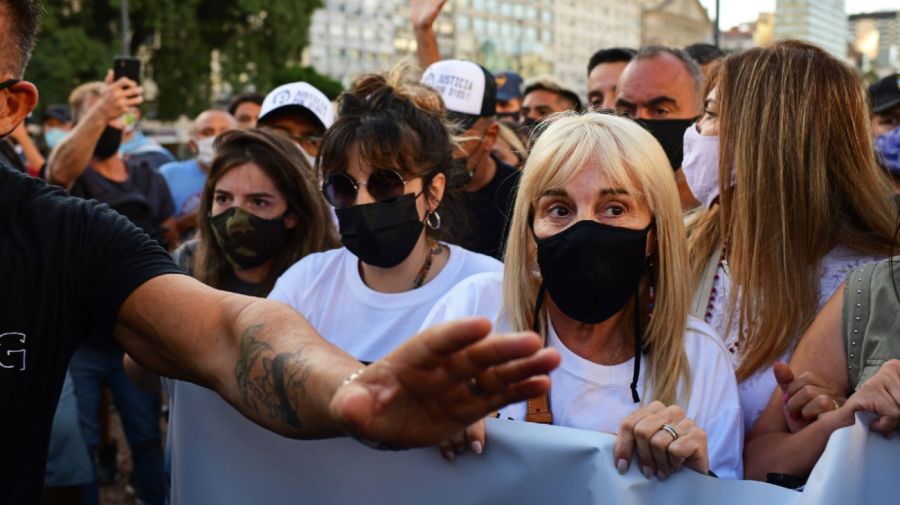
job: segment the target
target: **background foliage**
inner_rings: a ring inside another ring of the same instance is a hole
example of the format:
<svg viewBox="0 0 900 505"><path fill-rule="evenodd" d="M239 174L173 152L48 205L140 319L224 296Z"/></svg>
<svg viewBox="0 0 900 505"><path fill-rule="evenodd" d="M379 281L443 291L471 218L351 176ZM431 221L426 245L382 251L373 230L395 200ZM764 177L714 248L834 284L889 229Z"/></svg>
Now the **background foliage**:
<svg viewBox="0 0 900 505"><path fill-rule="evenodd" d="M147 115L171 120L182 114L193 116L214 102L211 63L215 53L220 66L219 74L223 83L229 84L234 93L252 89L265 92L277 85L294 80L307 80L332 97L340 92L340 84L316 73L314 69L300 66L301 53L308 43L308 30L313 10L321 5L321 0L129 0L131 29L130 53L148 59L145 69L145 77L154 81L158 89L155 100L147 105ZM40 110L52 103L65 103L71 89L83 82L102 79L115 56L121 53L120 0L58 0L46 2L40 36L26 77L37 85L41 95Z"/></svg>

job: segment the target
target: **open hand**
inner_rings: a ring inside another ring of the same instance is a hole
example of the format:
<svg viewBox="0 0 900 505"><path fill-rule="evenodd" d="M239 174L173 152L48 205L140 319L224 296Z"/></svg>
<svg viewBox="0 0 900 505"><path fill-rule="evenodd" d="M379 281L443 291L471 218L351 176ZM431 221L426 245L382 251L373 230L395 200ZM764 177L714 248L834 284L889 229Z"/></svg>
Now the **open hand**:
<svg viewBox="0 0 900 505"><path fill-rule="evenodd" d="M447 0L411 0L409 9L410 19L415 29L428 29L432 27Z"/></svg>
<svg viewBox="0 0 900 505"><path fill-rule="evenodd" d="M549 378L546 374L558 365L560 358L557 351L543 348L538 336L530 332L487 336L491 327L489 321L483 318L470 318L434 326L413 337L389 355L365 368L358 378L338 388L331 402L332 418L348 433L359 438L379 441L399 447L412 447L434 445L454 437L467 427L503 406L547 393L550 387Z"/></svg>
<svg viewBox="0 0 900 505"><path fill-rule="evenodd" d="M614 448L615 465L620 473L626 473L636 450L642 473L649 479L655 474L661 481L684 466L706 475L709 469L707 434L676 405L666 406L657 400L628 415L620 425Z"/></svg>
<svg viewBox="0 0 900 505"><path fill-rule="evenodd" d="M790 432L796 433L825 413L836 410L846 401L845 394L839 386L829 382L813 372L805 372L796 377L788 364L778 362L774 366L774 374L783 394L783 410L786 422Z"/></svg>

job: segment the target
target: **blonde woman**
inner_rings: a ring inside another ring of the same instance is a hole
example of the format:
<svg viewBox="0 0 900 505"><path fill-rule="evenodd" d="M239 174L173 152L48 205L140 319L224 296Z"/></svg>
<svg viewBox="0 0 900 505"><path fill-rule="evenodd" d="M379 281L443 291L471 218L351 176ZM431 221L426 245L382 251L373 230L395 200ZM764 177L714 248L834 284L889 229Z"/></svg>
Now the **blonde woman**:
<svg viewBox="0 0 900 505"><path fill-rule="evenodd" d="M768 48L758 48L724 58L711 84L701 129L716 132L707 122L716 123L718 137L702 137L690 128L685 137L685 176L698 200L707 204L687 227L696 289L692 313L705 319L723 338L738 380L746 432L761 413L777 384L771 368L775 360L787 361L797 339L852 268L890 255L894 217L887 180L875 162L865 94L853 70L814 45L787 40ZM691 181L708 181L713 176L714 184L696 184Z"/></svg>
<svg viewBox="0 0 900 505"><path fill-rule="evenodd" d="M708 325L688 316L689 285L687 253L678 194L665 154L650 134L628 119L598 114L560 116L538 139L525 167L514 210L503 273L480 274L460 283L439 302L426 320L426 325L467 315L479 315L495 319L497 331L534 329L563 356L560 368L551 375L552 387L549 399L511 406L500 413L504 417L617 433L616 467L624 473L636 451L643 474L664 478L684 465L705 474L710 469L721 477L740 478L743 431L734 375L719 338ZM473 394L486 385L472 384Z"/></svg>

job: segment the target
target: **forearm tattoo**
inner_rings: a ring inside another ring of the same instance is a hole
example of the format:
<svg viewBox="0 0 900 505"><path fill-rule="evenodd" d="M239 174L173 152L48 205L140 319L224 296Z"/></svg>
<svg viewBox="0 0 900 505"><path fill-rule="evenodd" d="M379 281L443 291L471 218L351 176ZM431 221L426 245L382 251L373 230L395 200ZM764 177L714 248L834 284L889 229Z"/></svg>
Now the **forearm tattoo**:
<svg viewBox="0 0 900 505"><path fill-rule="evenodd" d="M256 416L287 425L298 430L303 427L296 408L292 404L292 398L301 399L306 396L305 384L309 375L308 364L301 351L280 353L275 353L269 344L255 337L264 328L263 323L248 327L242 334L240 357L235 367L235 376L241 402L253 412Z"/></svg>

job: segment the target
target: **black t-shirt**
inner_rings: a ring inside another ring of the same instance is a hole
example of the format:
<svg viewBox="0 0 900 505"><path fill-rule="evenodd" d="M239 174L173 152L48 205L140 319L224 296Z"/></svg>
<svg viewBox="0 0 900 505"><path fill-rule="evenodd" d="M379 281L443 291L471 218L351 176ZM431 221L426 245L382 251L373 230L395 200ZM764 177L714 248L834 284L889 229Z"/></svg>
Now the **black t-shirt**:
<svg viewBox="0 0 900 505"><path fill-rule="evenodd" d="M0 163L0 284L4 292L0 306L0 491L0 503L19 504L37 503L40 498L51 424L70 357L83 336L93 328L111 332L121 305L132 292L149 279L162 274L179 272L166 252L127 219L99 203L71 197L63 190L18 173Z"/></svg>
<svg viewBox="0 0 900 505"><path fill-rule="evenodd" d="M471 218L469 240L463 243L470 250L495 257L502 260L504 244L509 231L509 227L521 172L493 156L497 166L495 176L487 185L477 191L466 194Z"/></svg>
<svg viewBox="0 0 900 505"><path fill-rule="evenodd" d="M106 204L127 217L156 240L164 244L162 222L174 215L174 204L165 179L144 162L137 159L130 159L125 162L129 177L123 182L112 181L90 168L86 169L73 185L70 194L87 199L93 199Z"/></svg>

